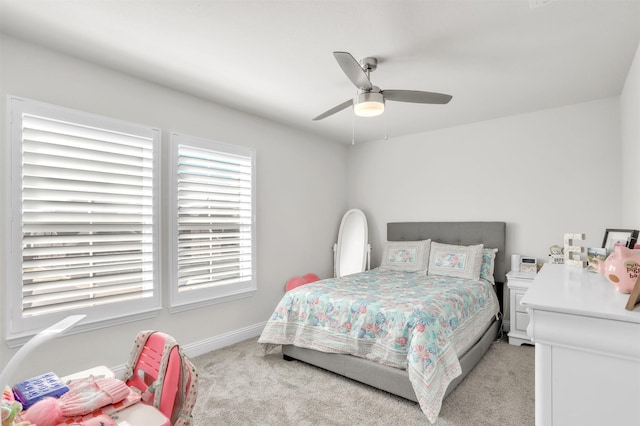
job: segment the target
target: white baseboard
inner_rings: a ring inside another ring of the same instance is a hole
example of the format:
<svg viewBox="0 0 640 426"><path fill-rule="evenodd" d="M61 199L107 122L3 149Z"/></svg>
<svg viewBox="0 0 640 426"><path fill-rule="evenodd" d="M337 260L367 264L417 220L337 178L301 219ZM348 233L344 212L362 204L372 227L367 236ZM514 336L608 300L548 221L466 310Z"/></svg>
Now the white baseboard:
<svg viewBox="0 0 640 426"><path fill-rule="evenodd" d="M196 342L188 344L182 346L183 350L188 357L192 358L219 349L223 348L260 335L267 321L256 324L217 336L215 336Z"/></svg>
<svg viewBox="0 0 640 426"><path fill-rule="evenodd" d="M181 346L184 352L190 359L206 353L229 346L260 335L267 321L256 324L216 336L214 336L195 342L187 344ZM111 368L117 377L122 378L126 369L125 363Z"/></svg>

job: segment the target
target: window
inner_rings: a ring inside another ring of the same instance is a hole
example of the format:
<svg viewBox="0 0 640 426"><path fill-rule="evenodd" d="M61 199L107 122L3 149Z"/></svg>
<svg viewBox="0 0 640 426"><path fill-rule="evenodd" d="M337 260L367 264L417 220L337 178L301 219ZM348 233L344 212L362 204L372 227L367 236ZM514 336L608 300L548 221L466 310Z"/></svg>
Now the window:
<svg viewBox="0 0 640 426"><path fill-rule="evenodd" d="M172 239L172 274L170 296L172 311L181 310L188 307L220 302L253 294L256 290L255 257L255 150L174 133L171 137L172 195L171 205Z"/></svg>
<svg viewBox="0 0 640 426"><path fill-rule="evenodd" d="M10 129L10 193L12 214L7 306L9 339L27 336L71 314L88 314L81 329L102 326L153 315L162 305L158 278L158 215L157 154L160 138L160 130L10 96L8 106Z"/></svg>

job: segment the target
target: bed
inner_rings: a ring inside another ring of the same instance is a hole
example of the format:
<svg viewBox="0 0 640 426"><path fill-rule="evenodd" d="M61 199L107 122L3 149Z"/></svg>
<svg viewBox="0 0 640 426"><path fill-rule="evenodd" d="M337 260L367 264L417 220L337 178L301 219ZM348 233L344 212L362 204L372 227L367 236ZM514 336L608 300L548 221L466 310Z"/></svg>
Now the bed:
<svg viewBox="0 0 640 426"><path fill-rule="evenodd" d="M499 298L505 278L505 238L506 224L502 222L399 222L387 224L387 242L434 242L460 246L471 246L482 244L484 248L497 249L493 263L494 286L484 280L455 278L377 269L345 277L318 281L288 292L275 310L259 340L267 351L281 345L284 359L302 361L419 403L422 410L432 423L436 420L443 400L475 366L495 339L500 329ZM433 295L422 291L426 287L450 300L453 307L448 307ZM367 289L367 294L355 294L356 301L346 302L341 297L361 289ZM445 317L434 321L432 317L439 311ZM402 302L396 307L391 307L389 299ZM355 341L345 339L348 334L357 335ZM357 318L359 314L376 316L367 319ZM462 293L468 288L478 293ZM454 315L450 310L459 308L460 312ZM361 313L362 307L372 313ZM316 309L311 314L304 309ZM374 336L379 340L367 339Z"/></svg>

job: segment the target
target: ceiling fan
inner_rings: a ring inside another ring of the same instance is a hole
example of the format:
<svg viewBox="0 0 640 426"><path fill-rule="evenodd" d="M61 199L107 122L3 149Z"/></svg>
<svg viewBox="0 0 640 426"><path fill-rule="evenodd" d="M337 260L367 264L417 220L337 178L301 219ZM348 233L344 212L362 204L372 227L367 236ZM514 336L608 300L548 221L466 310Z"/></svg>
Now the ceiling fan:
<svg viewBox="0 0 640 426"><path fill-rule="evenodd" d="M371 83L369 74L377 68L377 59L373 57L367 57L358 62L349 52L333 52L335 58L345 74L358 89L357 96L334 107L314 118L313 121L321 120L353 105L354 113L361 117L372 117L380 115L384 112L385 100L393 101L432 104L446 104L452 99L452 95L431 92L408 90L383 90Z"/></svg>

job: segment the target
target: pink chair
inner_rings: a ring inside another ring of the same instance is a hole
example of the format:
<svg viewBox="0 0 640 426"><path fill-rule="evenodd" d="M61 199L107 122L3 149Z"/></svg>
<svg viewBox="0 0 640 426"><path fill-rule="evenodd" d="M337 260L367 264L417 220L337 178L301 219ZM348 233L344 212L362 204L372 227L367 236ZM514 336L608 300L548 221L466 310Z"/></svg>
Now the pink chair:
<svg viewBox="0 0 640 426"><path fill-rule="evenodd" d="M159 377L164 350L168 339L174 341L172 337L162 332L141 332L136 340L136 345L132 354L132 360L135 360L135 354L140 351L137 360L133 366L126 384L139 390L142 394L142 402L155 407L174 423L174 405L183 397L179 393L181 366L181 361L178 346L173 346L169 355L165 376ZM159 405L156 401L154 394L158 386L162 386ZM148 337L141 335L148 333ZM142 345L141 352L138 346ZM143 337L147 339L143 343Z"/></svg>

